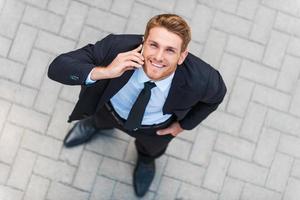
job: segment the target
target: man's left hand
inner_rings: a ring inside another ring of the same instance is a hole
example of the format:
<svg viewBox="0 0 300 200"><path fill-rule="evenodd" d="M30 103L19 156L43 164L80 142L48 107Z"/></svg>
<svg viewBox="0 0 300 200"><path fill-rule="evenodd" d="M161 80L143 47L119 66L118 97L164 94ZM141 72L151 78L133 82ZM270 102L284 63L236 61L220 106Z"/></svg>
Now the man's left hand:
<svg viewBox="0 0 300 200"><path fill-rule="evenodd" d="M178 122L175 122L173 123L167 128L159 130L157 132L158 135L163 135L172 134L170 135L176 136L183 131L183 130Z"/></svg>

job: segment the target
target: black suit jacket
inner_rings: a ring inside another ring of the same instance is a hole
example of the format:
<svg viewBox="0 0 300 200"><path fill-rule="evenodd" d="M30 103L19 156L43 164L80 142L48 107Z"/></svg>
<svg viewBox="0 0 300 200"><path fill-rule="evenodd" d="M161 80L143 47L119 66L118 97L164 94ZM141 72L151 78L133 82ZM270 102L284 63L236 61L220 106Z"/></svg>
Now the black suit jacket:
<svg viewBox="0 0 300 200"><path fill-rule="evenodd" d="M135 48L142 43L142 35L113 35L111 34L95 44L90 44L80 49L60 55L50 64L48 72L48 77L63 84L72 85L81 85L81 90L78 101L74 109L69 118L69 122L75 120L81 119L87 116L93 115L96 111L125 85L133 73L133 71L127 71L121 76L117 78L100 80L93 84L89 85L85 85L85 81L92 68L96 66L108 66L119 53L129 51ZM163 113L174 114L183 129L189 130L194 128L212 112L217 109L218 105L222 102L226 92L226 87L219 72L203 61L192 54L189 53L182 65L178 66L171 84L169 93L163 108Z"/></svg>

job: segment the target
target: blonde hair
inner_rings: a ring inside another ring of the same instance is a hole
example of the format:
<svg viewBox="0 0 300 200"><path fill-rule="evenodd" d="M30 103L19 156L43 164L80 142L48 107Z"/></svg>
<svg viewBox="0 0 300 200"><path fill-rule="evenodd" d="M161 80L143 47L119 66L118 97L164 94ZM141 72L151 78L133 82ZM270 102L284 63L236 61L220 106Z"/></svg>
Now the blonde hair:
<svg viewBox="0 0 300 200"><path fill-rule="evenodd" d="M148 22L145 31L144 36L146 40L148 36L150 29L151 29L155 27L161 27L165 28L169 31L179 36L182 40L181 52L185 51L191 39L191 31L189 26L185 20L181 17L175 14L162 14L152 17Z"/></svg>

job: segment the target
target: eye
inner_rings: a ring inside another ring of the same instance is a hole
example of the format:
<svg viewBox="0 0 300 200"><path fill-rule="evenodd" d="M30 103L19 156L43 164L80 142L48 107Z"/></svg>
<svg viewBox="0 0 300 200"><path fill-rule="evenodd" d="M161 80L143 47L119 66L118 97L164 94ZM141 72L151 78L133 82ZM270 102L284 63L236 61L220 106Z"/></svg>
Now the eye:
<svg viewBox="0 0 300 200"><path fill-rule="evenodd" d="M172 49L167 49L167 52L172 53L176 52Z"/></svg>
<svg viewBox="0 0 300 200"><path fill-rule="evenodd" d="M153 47L157 47L157 45L153 43L151 43L150 46Z"/></svg>

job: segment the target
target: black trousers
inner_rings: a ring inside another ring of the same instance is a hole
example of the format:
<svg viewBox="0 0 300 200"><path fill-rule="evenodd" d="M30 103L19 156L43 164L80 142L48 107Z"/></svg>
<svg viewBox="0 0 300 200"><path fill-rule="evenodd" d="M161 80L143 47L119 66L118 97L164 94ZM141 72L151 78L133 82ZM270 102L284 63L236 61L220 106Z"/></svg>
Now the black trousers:
<svg viewBox="0 0 300 200"><path fill-rule="evenodd" d="M156 134L156 131L160 129L167 128L174 120L172 117L165 122L156 125L148 126L143 126L139 129L134 131L129 131L124 129L123 125L125 120L120 117L112 108L111 104L107 104L99 109L95 115L92 118L96 127L99 129L109 129L116 128L121 130L131 136L135 138L135 145L138 153L139 159L144 162L150 162L164 154L170 141L175 137L170 134L161 136Z"/></svg>

